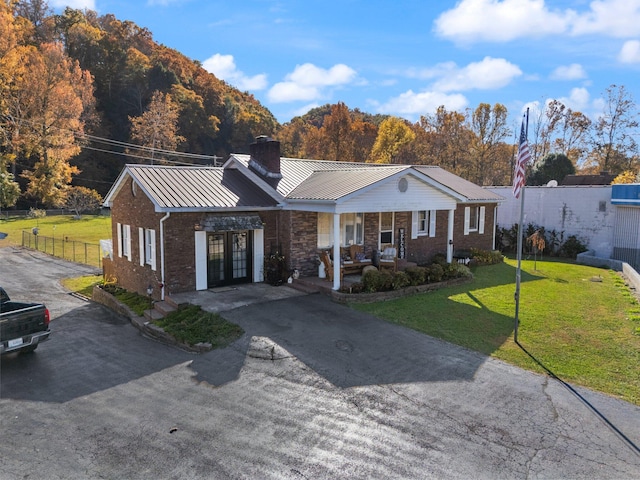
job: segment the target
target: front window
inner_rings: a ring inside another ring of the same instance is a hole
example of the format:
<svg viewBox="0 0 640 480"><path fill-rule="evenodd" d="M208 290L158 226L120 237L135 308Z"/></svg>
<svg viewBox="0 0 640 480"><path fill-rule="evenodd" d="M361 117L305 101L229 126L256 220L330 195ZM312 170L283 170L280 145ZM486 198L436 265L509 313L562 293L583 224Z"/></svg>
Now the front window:
<svg viewBox="0 0 640 480"><path fill-rule="evenodd" d="M348 213L340 215L340 242L341 246L348 246L356 244L363 244L364 240L364 213ZM317 229L318 239L317 244L318 248L326 248L333 245L333 213L320 213L318 215Z"/></svg>
<svg viewBox="0 0 640 480"><path fill-rule="evenodd" d="M380 215L380 246L387 245L393 245L394 241L393 237L394 219L394 212L381 212Z"/></svg>
<svg viewBox="0 0 640 480"><path fill-rule="evenodd" d="M472 207L470 208L469 223L469 231L478 231L479 219L479 207Z"/></svg>
<svg viewBox="0 0 640 480"><path fill-rule="evenodd" d="M430 217L430 212L426 210L418 211L418 234L426 235L429 233Z"/></svg>

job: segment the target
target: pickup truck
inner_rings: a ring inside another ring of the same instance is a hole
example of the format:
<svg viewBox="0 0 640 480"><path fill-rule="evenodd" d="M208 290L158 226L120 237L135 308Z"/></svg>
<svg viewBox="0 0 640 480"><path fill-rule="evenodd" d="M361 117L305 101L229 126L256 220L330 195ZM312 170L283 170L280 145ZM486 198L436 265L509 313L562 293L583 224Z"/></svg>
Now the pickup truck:
<svg viewBox="0 0 640 480"><path fill-rule="evenodd" d="M23 352L33 352L41 342L48 340L50 333L49 325L50 315L44 304L34 303L24 303L11 301L4 289L0 286L0 354L18 351Z"/></svg>

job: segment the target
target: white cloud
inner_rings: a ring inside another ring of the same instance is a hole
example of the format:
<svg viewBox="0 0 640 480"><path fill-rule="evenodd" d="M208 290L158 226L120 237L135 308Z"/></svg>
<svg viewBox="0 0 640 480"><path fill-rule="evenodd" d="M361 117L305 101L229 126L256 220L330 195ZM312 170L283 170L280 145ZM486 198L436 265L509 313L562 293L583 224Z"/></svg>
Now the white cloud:
<svg viewBox="0 0 640 480"><path fill-rule="evenodd" d="M250 77L245 75L242 71L238 70L233 55L226 55L216 54L203 62L203 68L209 72L215 75L219 78L233 85L243 91L252 91L265 89L267 85L267 76L264 74L260 74Z"/></svg>
<svg viewBox="0 0 640 480"><path fill-rule="evenodd" d="M588 10L578 11L571 9L551 9L544 0L461 0L454 8L444 12L434 21L434 29L441 36L459 42L483 41L504 42L520 38L566 35L575 35L597 34L615 37L637 36L640 32L640 0L594 0L590 2Z"/></svg>
<svg viewBox="0 0 640 480"><path fill-rule="evenodd" d="M50 6L54 9L62 9L68 7L74 9L85 10L83 9L95 10L95 0L53 0L49 2Z"/></svg>
<svg viewBox="0 0 640 480"><path fill-rule="evenodd" d="M461 91L474 89L485 90L501 88L507 85L515 78L523 74L520 68L504 59L498 59L489 57L485 57L481 62L473 62L462 68L453 67L449 63L447 68L441 71L442 78L435 82L432 89L444 92L453 91Z"/></svg>
<svg viewBox="0 0 640 480"><path fill-rule="evenodd" d="M572 25L571 33L574 35L593 34L603 34L619 38L622 37L637 36L640 32L640 2L637 0L595 0L590 3L590 11L577 16Z"/></svg>
<svg viewBox="0 0 640 480"><path fill-rule="evenodd" d="M575 111L580 111L584 112L588 109L590 102L590 95L586 88L575 88L570 91L569 97L561 97L557 99L568 107Z"/></svg>
<svg viewBox="0 0 640 480"><path fill-rule="evenodd" d="M618 55L618 60L623 63L640 63L640 41L636 40L630 40L624 43Z"/></svg>
<svg viewBox="0 0 640 480"><path fill-rule="evenodd" d="M498 41L508 41L519 37L540 36L563 33L567 27L567 13L553 12L546 7L544 0L462 0L454 8L443 13L435 20L435 29L438 34L444 37L463 42L475 40Z"/></svg>
<svg viewBox="0 0 640 480"><path fill-rule="evenodd" d="M392 98L385 103L377 106L378 113L387 113L403 115L416 115L436 112L437 108L444 105L449 110L454 110L461 111L467 106L468 102L465 96L461 94L447 94L442 92L432 91L428 91L417 93L409 90L394 98Z"/></svg>
<svg viewBox="0 0 640 480"><path fill-rule="evenodd" d="M574 80L583 79L587 77L586 73L584 69L580 64L575 63L570 65L562 66L557 67L551 74L551 79L558 80Z"/></svg>
<svg viewBox="0 0 640 480"><path fill-rule="evenodd" d="M357 79L357 72L344 64L337 64L329 69L324 69L309 63L301 65L297 65L294 70L286 76L283 82L276 83L268 92L268 97L270 101L278 103L297 101L309 101L316 100L323 97L326 93L326 89L332 87L338 87L352 83Z"/></svg>

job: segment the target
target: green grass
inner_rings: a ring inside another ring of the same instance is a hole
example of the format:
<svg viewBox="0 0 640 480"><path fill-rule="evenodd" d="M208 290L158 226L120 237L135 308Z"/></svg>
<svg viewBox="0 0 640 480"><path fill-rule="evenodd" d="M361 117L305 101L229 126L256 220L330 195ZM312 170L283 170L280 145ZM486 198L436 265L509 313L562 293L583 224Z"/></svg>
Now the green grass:
<svg viewBox="0 0 640 480"><path fill-rule="evenodd" d="M522 276L520 300L518 340L534 357L563 380L607 393L640 405L640 306L616 272L554 260L538 260L536 270L532 261L522 261ZM513 337L515 305L514 301L516 261L507 259L503 264L475 268L472 283L386 302L352 306L387 320L483 353L524 368L543 373L543 369L515 344Z"/></svg>
<svg viewBox="0 0 640 480"><path fill-rule="evenodd" d="M32 228L38 227L40 235L55 238L64 238L70 241L78 241L92 243L98 243L100 239L110 239L112 235L111 226L111 218L107 216L84 215L79 219L75 219L73 215L58 215L39 218L30 218L20 217L0 218L0 232L8 233L8 237L0 241L0 246L20 245L22 241L22 230L31 232Z"/></svg>
<svg viewBox="0 0 640 480"><path fill-rule="evenodd" d="M72 292L80 294L91 299L94 286L103 283L102 275L89 275L80 277L62 279L61 282L63 286Z"/></svg>
<svg viewBox="0 0 640 480"><path fill-rule="evenodd" d="M71 215L57 215L48 217L36 218L14 217L0 219L0 232L7 233L7 237L0 241L0 247L23 245L23 230L30 233L34 227L38 228L37 244L36 239L32 234L24 237L24 245L51 255L72 261L100 267L101 263L101 254L98 240L111 238L111 218L106 216L84 215L78 219Z"/></svg>
<svg viewBox="0 0 640 480"><path fill-rule="evenodd" d="M204 311L199 306L193 305L188 305L181 308L154 322L168 333L180 341L193 345L200 343L210 343L213 348L225 347L243 335L244 331L240 326L227 321L218 314Z"/></svg>

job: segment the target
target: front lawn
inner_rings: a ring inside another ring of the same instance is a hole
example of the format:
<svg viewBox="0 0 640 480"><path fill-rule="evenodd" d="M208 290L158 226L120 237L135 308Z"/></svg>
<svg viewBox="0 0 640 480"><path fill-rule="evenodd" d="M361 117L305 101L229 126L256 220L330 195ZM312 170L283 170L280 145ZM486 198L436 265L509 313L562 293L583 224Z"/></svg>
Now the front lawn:
<svg viewBox="0 0 640 480"><path fill-rule="evenodd" d="M520 344L539 361L563 380L610 394L640 405L640 336L639 304L616 272L551 259L537 261L535 270L533 260L523 260L519 316L520 322L518 337ZM526 369L545 373L513 340L515 303L514 298L516 261L507 259L501 264L474 268L472 283L390 301L372 304L352 305L357 309L427 334L486 354Z"/></svg>

